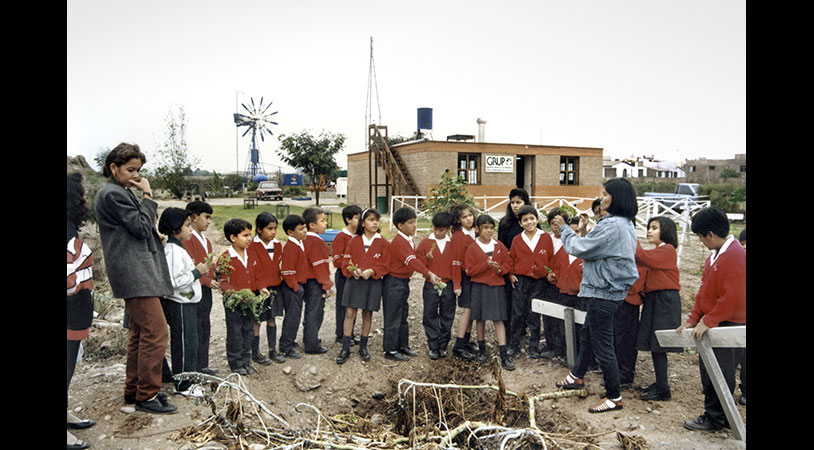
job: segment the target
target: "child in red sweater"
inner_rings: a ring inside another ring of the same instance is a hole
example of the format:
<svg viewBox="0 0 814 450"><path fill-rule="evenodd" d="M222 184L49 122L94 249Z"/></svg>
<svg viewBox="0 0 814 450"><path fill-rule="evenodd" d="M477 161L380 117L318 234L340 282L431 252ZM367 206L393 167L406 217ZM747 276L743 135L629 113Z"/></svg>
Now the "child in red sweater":
<svg viewBox="0 0 814 450"><path fill-rule="evenodd" d="M513 263L513 273L509 276L512 286L512 312L508 354L513 355L519 353L521 340L528 327L529 335L527 354L529 358L539 358L540 324L540 314L531 310L531 299L540 298L542 292L548 289L549 284L546 278L547 274L545 267L549 265L553 254L553 243L549 235L538 228L538 212L532 205L524 205L517 214L521 226L524 231L514 237L512 243L510 253Z"/></svg>
<svg viewBox="0 0 814 450"><path fill-rule="evenodd" d="M263 296L268 296L268 291L264 286L260 286L261 278L256 258L247 250L253 238L251 234L252 224L242 219L230 219L224 226L224 235L233 243L224 253L230 255L230 264L233 270L227 278L220 278L219 285L225 297L231 291L237 291L248 289ZM251 314L245 314L238 310L225 309L226 329L227 333L226 342L227 359L231 371L246 376L251 368L250 363L252 336L255 321Z"/></svg>
<svg viewBox="0 0 814 450"><path fill-rule="evenodd" d="M307 230L304 219L299 215L293 214L286 217L283 222L283 228L288 237L286 243L283 247L281 262L281 275L283 279L280 290L283 301L284 315L279 343L279 350L285 357L295 359L303 357L293 346L298 332L304 301L304 290L303 285L311 274L311 269L305 254L304 240L307 234Z"/></svg>
<svg viewBox="0 0 814 450"><path fill-rule="evenodd" d="M416 252L418 260L428 268L429 274L437 275L436 280L426 280L422 290L423 308L422 321L427 339L430 360L436 360L446 356L448 343L451 339L456 306L456 302L452 279L452 272L454 256L454 249L448 234L453 222L453 216L449 212L441 211L432 216L432 233L421 241Z"/></svg>
<svg viewBox="0 0 814 450"><path fill-rule="evenodd" d="M464 269L471 278L472 287L471 308L471 318L476 321L476 328L478 335L478 361L484 364L487 360L485 337L485 320L493 321L498 342L502 367L507 370L514 370L515 366L507 352L505 327L503 323L507 318L504 275L512 272L512 262L509 252L502 243L493 239L495 228L495 220L488 215L480 215L476 222L479 234L478 239L467 248L464 260Z"/></svg>
<svg viewBox="0 0 814 450"><path fill-rule="evenodd" d="M703 270L702 283L696 296L694 306L685 323L675 330L680 333L686 328L692 328L692 335L697 339L701 339L706 331L713 327L746 325L746 254L744 249L734 237L729 234L729 223L725 213L720 208L713 206L701 210L692 217L691 230L712 253L706 261ZM696 419L684 423L685 428L693 430L712 431L719 430L728 425L724 411L703 362L699 358L699 364L704 395L705 412ZM736 367L743 352L743 348L713 348L718 363L728 385L730 393L734 391Z"/></svg>
<svg viewBox="0 0 814 450"><path fill-rule="evenodd" d="M325 354L328 350L320 344L319 333L323 320L325 300L334 285L330 278L330 253L327 245L319 235L325 232L327 228L324 211L320 208L311 206L305 209L302 216L306 224L307 234L304 243L305 256L310 268L310 273L304 285L303 343L305 354Z"/></svg>
<svg viewBox="0 0 814 450"><path fill-rule="evenodd" d="M638 350L651 351L656 380L640 398L644 400L669 400L671 396L667 373L667 352L681 352L683 348L662 348L655 337L655 330L676 329L681 323L681 299L679 293L680 288L676 249L678 245L676 225L671 219L661 216L650 218L647 225L647 240L656 247L647 251L637 244L636 257L637 265L646 268L643 302L637 345Z"/></svg>
<svg viewBox="0 0 814 450"><path fill-rule="evenodd" d="M335 341L341 344L344 331L344 320L346 312L345 308L342 304L342 299L346 278L342 272L341 268L341 264L344 258L344 253L348 242L354 237L362 211L360 207L356 205L348 205L342 209L342 215L345 226L341 230L334 238L331 248L332 252L332 264L335 270L334 280L336 292L335 309ZM352 335L352 344L355 342Z"/></svg>
<svg viewBox="0 0 814 450"><path fill-rule="evenodd" d="M549 262L546 278L550 285L541 290L542 299L556 303L560 302L560 291L557 286L559 279L569 266L569 256L563 247L558 228L551 227L550 237L552 241L553 254ZM543 335L547 344L539 354L541 358L552 359L556 357L564 357L566 349L565 344L565 329L564 320L549 316L542 316ZM569 217L567 213L556 207L548 212L547 219L549 224L556 215L562 217L565 223L569 223ZM567 305L575 307L580 305Z"/></svg>
<svg viewBox="0 0 814 450"><path fill-rule="evenodd" d="M266 287L270 293L264 306L264 311L260 317L261 322L266 320L266 326L268 350L268 358L259 352L260 328L261 323L254 323L254 334L252 344L252 360L260 364L267 365L272 361L280 363L285 362L285 356L276 352L276 317L283 316L283 309L279 289L282 280L280 272L280 264L282 256L282 244L276 237L278 222L275 216L268 212L261 212L255 219L255 236L249 248L257 261L260 268L261 277L262 281L260 285Z"/></svg>
<svg viewBox="0 0 814 450"><path fill-rule="evenodd" d="M470 310L471 300L471 283L470 278L462 269L466 250L469 245L473 243L477 237L477 231L474 226L476 211L472 206L465 204L460 204L452 207L453 223L451 241L454 253L454 259L452 263L452 268L453 291L457 297L457 306L461 309L456 340L453 349L453 354L465 360L474 360L477 349L471 340L471 331L472 323Z"/></svg>
<svg viewBox="0 0 814 450"><path fill-rule="evenodd" d="M368 344L373 312L380 308L382 296L382 279L388 272L390 260L389 244L379 233L380 213L374 209L368 208L362 212L356 236L348 244L342 266L343 272L347 279L343 294L342 302L346 309L342 347L336 359L337 364L343 364L349 357L352 331L358 310L362 309L362 324L359 353L362 360L366 362L370 360Z"/></svg>

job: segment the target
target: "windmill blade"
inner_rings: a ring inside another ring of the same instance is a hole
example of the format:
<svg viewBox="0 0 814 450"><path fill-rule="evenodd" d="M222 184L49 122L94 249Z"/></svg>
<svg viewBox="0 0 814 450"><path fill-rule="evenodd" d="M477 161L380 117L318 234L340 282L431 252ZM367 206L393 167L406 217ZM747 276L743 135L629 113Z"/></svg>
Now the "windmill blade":
<svg viewBox="0 0 814 450"><path fill-rule="evenodd" d="M259 106L258 110L259 108L259 110L263 108L263 101L264 97L262 95L260 101Z"/></svg>
<svg viewBox="0 0 814 450"><path fill-rule="evenodd" d="M253 110L257 111L256 110L255 104L253 98L254 97L250 97L251 102Z"/></svg>
<svg viewBox="0 0 814 450"><path fill-rule="evenodd" d="M250 114L252 114L252 111L243 103L241 103L241 107L242 105L244 109Z"/></svg>
<svg viewBox="0 0 814 450"><path fill-rule="evenodd" d="M274 102L270 102L262 112L262 114L266 114L265 113L270 107L273 103Z"/></svg>
<svg viewBox="0 0 814 450"><path fill-rule="evenodd" d="M260 132L261 141L264 142L264 135L263 130L261 127Z"/></svg>
<svg viewBox="0 0 814 450"><path fill-rule="evenodd" d="M273 133L267 126L266 129L270 135L273 135Z"/></svg>
<svg viewBox="0 0 814 450"><path fill-rule="evenodd" d="M252 130L252 127L248 127L241 137L245 137L248 132Z"/></svg>

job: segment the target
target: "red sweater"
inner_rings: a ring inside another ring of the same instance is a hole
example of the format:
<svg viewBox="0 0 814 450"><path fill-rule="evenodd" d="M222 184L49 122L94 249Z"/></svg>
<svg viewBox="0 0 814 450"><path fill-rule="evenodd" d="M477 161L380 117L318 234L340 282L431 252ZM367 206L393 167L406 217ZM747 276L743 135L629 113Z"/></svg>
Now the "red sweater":
<svg viewBox="0 0 814 450"><path fill-rule="evenodd" d="M422 264L427 266L429 270L438 276L446 283L452 280L454 255L455 251L451 240L446 241L443 253L433 237L428 236L420 242L416 251L418 258ZM432 250L431 259L426 255ZM435 242L435 248L432 247Z"/></svg>
<svg viewBox="0 0 814 450"><path fill-rule="evenodd" d="M281 276L286 285L295 292L299 292L299 284L303 284L307 281L311 274L311 267L302 248L294 242L294 238L289 237L282 249L281 268Z"/></svg>
<svg viewBox="0 0 814 450"><path fill-rule="evenodd" d="M213 252L211 241L208 239L206 240L207 248L205 248L197 237L193 235L189 239L182 241L182 245L196 265L205 262L207 255ZM199 280L202 285L211 288L211 282L214 278L214 270L213 266L207 274L202 274L202 276Z"/></svg>
<svg viewBox="0 0 814 450"><path fill-rule="evenodd" d="M545 277L548 274L544 267L549 265L553 252L553 244L549 234L538 230L539 237L533 252L523 239L525 231L513 237L510 253L513 261L513 273L516 275L523 275L538 279Z"/></svg>
<svg viewBox="0 0 814 450"><path fill-rule="evenodd" d="M679 276L680 276L677 264L677 253L675 248L669 244L664 244L649 250L645 250L641 245L637 243L636 256L636 261L637 265L643 266L647 269L643 289L645 293L663 290L680 290ZM642 277L640 274L640 281Z"/></svg>
<svg viewBox="0 0 814 450"><path fill-rule="evenodd" d="M556 276L555 284L559 286L559 279L563 276L564 272L568 270L569 265L569 256L565 250L564 246L561 246L549 261L548 267L553 271ZM580 274L580 280L582 278Z"/></svg>
<svg viewBox="0 0 814 450"><path fill-rule="evenodd" d="M560 272L555 284L562 293L570 295L578 295L582 278L583 268L583 260L580 258L575 258L565 269Z"/></svg>
<svg viewBox="0 0 814 450"><path fill-rule="evenodd" d="M310 265L310 270L309 279L314 278L321 284L323 290L329 291L333 285L330 274L330 269L331 259L329 250L327 244L318 235L309 232L304 241L305 253L306 258Z"/></svg>
<svg viewBox="0 0 814 450"><path fill-rule="evenodd" d="M639 306L643 304L642 295L644 291L649 270L645 267L637 264L637 266L639 277L629 291L624 301L633 305Z"/></svg>
<svg viewBox="0 0 814 450"><path fill-rule="evenodd" d="M274 241L273 246L274 251L271 255L261 241L253 240L247 251L251 252L258 263L260 274L260 287L276 287L280 285L282 281L280 270L280 266L282 255L282 244L278 241Z"/></svg>
<svg viewBox="0 0 814 450"><path fill-rule="evenodd" d="M429 270L423 261L417 259L416 251L411 244L402 234L399 233L394 236L389 245L390 255L390 262L388 270L388 274L402 279L411 277L414 271L421 273L424 277L428 276Z"/></svg>
<svg viewBox="0 0 814 450"><path fill-rule="evenodd" d="M499 264L501 269L501 274L487 265L488 257L477 242L467 247L464 260L464 268L473 282L494 286L505 285L504 275L511 273L512 269L512 260L506 247L500 242L493 239L494 248L491 259Z"/></svg>
<svg viewBox="0 0 814 450"><path fill-rule="evenodd" d="M228 248L224 253L230 256L230 265L234 268L228 280L221 280L220 285L223 292L231 290L236 291L247 289L255 291L266 287L261 285L262 281L258 264L256 259L252 253L246 250L246 266L237 256L232 256Z"/></svg>
<svg viewBox="0 0 814 450"><path fill-rule="evenodd" d="M453 258L451 270L452 272L453 290L457 290L461 289L461 272L463 268L463 264L467 247L474 242L474 239L459 229L452 234L451 240L453 251Z"/></svg>
<svg viewBox="0 0 814 450"><path fill-rule="evenodd" d="M346 247L345 258L342 265L342 272L347 277L352 277L353 275L348 269L348 265L352 262L359 269L363 271L369 268L374 270L373 279L380 279L387 274L390 263L390 246L388 242L377 233L377 238L373 239L369 249L365 251L363 239L363 235L357 235L353 237Z"/></svg>
<svg viewBox="0 0 814 450"><path fill-rule="evenodd" d="M706 261L702 277L702 283L695 298L695 303L687 321L694 326L701 320L709 327L717 327L720 322L727 321L739 323L746 323L746 254L744 249L733 237L726 250L718 255L715 261L711 263L712 255Z"/></svg>
<svg viewBox="0 0 814 450"><path fill-rule="evenodd" d="M354 236L344 228L334 237L331 248L332 250L332 263L334 268L341 269L342 265L342 261L344 258L346 246Z"/></svg>

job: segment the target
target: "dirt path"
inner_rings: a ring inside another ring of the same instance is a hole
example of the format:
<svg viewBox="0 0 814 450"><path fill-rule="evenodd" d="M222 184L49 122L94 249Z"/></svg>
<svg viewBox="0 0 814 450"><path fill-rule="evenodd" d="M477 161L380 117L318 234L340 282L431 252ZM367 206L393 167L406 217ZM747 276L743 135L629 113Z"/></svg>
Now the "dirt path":
<svg viewBox="0 0 814 450"><path fill-rule="evenodd" d="M411 279L410 314L410 343L420 354L408 362L398 363L384 359L382 351L382 313L375 313L369 347L372 353L372 360L364 364L354 351L347 363L338 367L334 361L341 345L334 342L334 299L328 301L320 336L329 353L322 355L305 355L300 359L267 366L255 365L260 371L242 379L253 396L266 403L273 412L296 428L313 429L318 424L313 410L294 407L301 402L311 404L327 416L350 413L386 424L394 424L397 418L393 414L397 393L395 384L402 378L432 382L465 374L479 378L485 384L497 384L490 368L472 369L449 357L435 361L428 359L425 335L421 326L421 278ZM623 449L615 435L615 430L643 438L651 449L737 449L746 447L729 432L705 433L688 431L681 426L685 420L693 419L704 411L697 354L669 354L669 373L673 396L670 402L648 402L639 400L640 388L654 382L650 353L639 352L634 389L623 391L624 410L602 414L589 414L587 409L604 390L600 385L601 374L588 373L586 381L590 395L586 398L574 397L537 403L538 423L560 431L569 429L579 434L597 434L594 444L604 449ZM123 412L124 357L120 355L101 359L89 356L78 366L70 390L70 408L77 416L97 420L97 426L73 433L91 444L93 449L157 449L198 448L195 444L177 439L179 431L211 416L211 409L190 399L171 395L171 401L178 406L178 414L165 416ZM515 371L501 373L507 390L531 395L558 390L553 384L568 373L568 367L562 363L517 356ZM708 251L692 236L686 244L682 261L682 297L686 313L699 283L700 271ZM225 323L220 294L215 293L212 315L211 365L220 369L219 377L229 374L225 354ZM125 338L123 329L92 327L91 334L115 340ZM218 229L206 232L218 251L226 248L226 243ZM261 327L261 350L265 349L265 327ZM162 388L172 395L172 384L165 384ZM742 416L746 417L746 407L739 406Z"/></svg>

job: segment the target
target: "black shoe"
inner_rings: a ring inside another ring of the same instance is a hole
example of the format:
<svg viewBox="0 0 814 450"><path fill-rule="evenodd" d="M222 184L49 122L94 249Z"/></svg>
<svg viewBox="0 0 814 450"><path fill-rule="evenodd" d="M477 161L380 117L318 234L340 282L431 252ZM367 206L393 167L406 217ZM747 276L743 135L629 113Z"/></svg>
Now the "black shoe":
<svg viewBox="0 0 814 450"><path fill-rule="evenodd" d="M325 347L319 346L316 350L312 351L305 351L306 354L322 354L327 353L328 350Z"/></svg>
<svg viewBox="0 0 814 450"><path fill-rule="evenodd" d="M217 374L219 371L218 369L206 367L199 370L197 371L204 374L213 375Z"/></svg>
<svg viewBox="0 0 814 450"><path fill-rule="evenodd" d="M389 351L384 354L385 359L393 360L398 361L408 361L409 359L407 356L398 351Z"/></svg>
<svg viewBox="0 0 814 450"><path fill-rule="evenodd" d="M723 429L723 425L716 424L711 421L704 415L700 415L699 417L691 421L684 421L684 427L690 430L697 431L711 431L709 432L719 431Z"/></svg>
<svg viewBox="0 0 814 450"><path fill-rule="evenodd" d="M477 358L465 348L463 347L454 347L453 350L453 355L465 360L469 361L473 361Z"/></svg>
<svg viewBox="0 0 814 450"><path fill-rule="evenodd" d="M650 401L656 401L671 400L671 391L662 391L654 388L654 389L649 390L641 395L640 398L641 400Z"/></svg>
<svg viewBox="0 0 814 450"><path fill-rule="evenodd" d="M366 362L371 360L371 356L367 347L365 346L360 346L359 351L360 356L362 360Z"/></svg>
<svg viewBox="0 0 814 450"><path fill-rule="evenodd" d="M353 336L351 340L351 346L358 345L360 345L361 341L359 337Z"/></svg>
<svg viewBox="0 0 814 450"><path fill-rule="evenodd" d="M438 351L438 352L441 358L445 358L447 355L447 351L444 349L442 349Z"/></svg>
<svg viewBox="0 0 814 450"><path fill-rule="evenodd" d="M285 356L284 356L280 353L279 353L274 350L270 350L269 353L269 358L274 362L278 363L282 363L286 361Z"/></svg>
<svg viewBox="0 0 814 450"><path fill-rule="evenodd" d="M507 355L507 356L503 358L502 358L501 362L502 366L505 370L511 371L515 370L515 365L511 357Z"/></svg>
<svg viewBox="0 0 814 450"><path fill-rule="evenodd" d="M238 375L245 376L249 374L245 368L245 367L238 367L240 368L233 369L232 372L235 373L240 374Z"/></svg>
<svg viewBox="0 0 814 450"><path fill-rule="evenodd" d="M487 362L488 360L488 356L486 352L485 351L478 353L478 362L482 364Z"/></svg>
<svg viewBox="0 0 814 450"><path fill-rule="evenodd" d="M163 414L172 414L177 412L177 407L169 402L164 401L162 402L156 395L152 400L141 402L135 401L135 408L138 410L150 413Z"/></svg>
<svg viewBox="0 0 814 450"><path fill-rule="evenodd" d="M470 341L466 343L466 350L470 352L473 355L477 354L479 350L478 344L474 342Z"/></svg>
<svg viewBox="0 0 814 450"><path fill-rule="evenodd" d="M441 358L441 356L439 352L435 350L430 350L428 354L429 358L432 360L437 360Z"/></svg>
<svg viewBox="0 0 814 450"><path fill-rule="evenodd" d="M338 364L342 364L347 361L348 357L349 357L350 351L345 349L342 349L336 358L336 363Z"/></svg>
<svg viewBox="0 0 814 450"><path fill-rule="evenodd" d="M96 424L96 422L92 420L87 419L79 422L73 422L75 423L67 422L67 428L70 429L85 429L90 427Z"/></svg>
<svg viewBox="0 0 814 450"><path fill-rule="evenodd" d="M291 348L291 349L284 353L284 356L288 358L294 359L298 359L302 357L302 356L303 355L293 348Z"/></svg>
<svg viewBox="0 0 814 450"><path fill-rule="evenodd" d="M266 356L261 354L257 354L252 356L252 360L257 363L263 365L269 365L271 364L271 360L267 357Z"/></svg>
<svg viewBox="0 0 814 450"><path fill-rule="evenodd" d="M512 357L519 353L519 349L517 347L513 346L509 346L509 347L506 352L506 355Z"/></svg>
<svg viewBox="0 0 814 450"><path fill-rule="evenodd" d="M541 358L548 359L552 359L557 356L557 352L553 350L546 350L539 353L538 352L538 357Z"/></svg>
<svg viewBox="0 0 814 450"><path fill-rule="evenodd" d="M124 397L125 404L133 404L136 402L135 398L135 394L129 395L125 394ZM168 394L162 391L158 391L157 398L162 402L166 402L167 397L168 399Z"/></svg>
<svg viewBox="0 0 814 450"><path fill-rule="evenodd" d="M418 353L410 348L408 347L404 347L400 349L400 351L401 353L410 357L414 357L418 355Z"/></svg>
<svg viewBox="0 0 814 450"><path fill-rule="evenodd" d="M743 394L739 397L738 402L739 404L745 406L746 406L746 394Z"/></svg>
<svg viewBox="0 0 814 450"><path fill-rule="evenodd" d="M527 356L532 359L539 359L540 357L540 350L536 347L528 347L527 350Z"/></svg>

